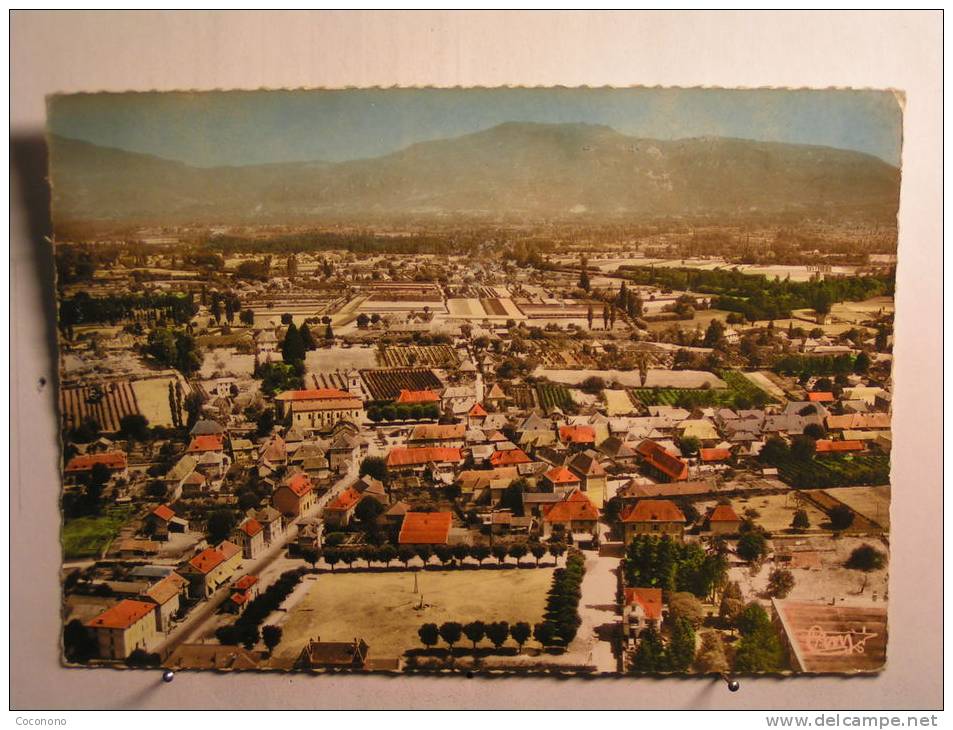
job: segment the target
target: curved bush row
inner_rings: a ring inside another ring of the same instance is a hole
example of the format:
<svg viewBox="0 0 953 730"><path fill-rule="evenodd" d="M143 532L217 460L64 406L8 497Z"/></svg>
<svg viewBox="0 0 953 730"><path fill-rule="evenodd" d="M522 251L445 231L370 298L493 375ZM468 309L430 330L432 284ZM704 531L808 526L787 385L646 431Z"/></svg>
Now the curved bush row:
<svg viewBox="0 0 953 730"><path fill-rule="evenodd" d="M300 582L305 571L301 568L284 572L275 583L248 604L245 610L232 624L219 627L216 631L216 638L223 644L235 645L241 644L250 649L255 645L260 637L259 626L292 592Z"/></svg>
<svg viewBox="0 0 953 730"><path fill-rule="evenodd" d="M565 567L554 571L553 582L547 601L546 621L542 622L550 628L543 629L543 633L550 633L564 644L569 644L575 637L581 621L578 611L578 605L581 598L581 585L585 572L585 559L582 553L575 549L571 549L568 554Z"/></svg>

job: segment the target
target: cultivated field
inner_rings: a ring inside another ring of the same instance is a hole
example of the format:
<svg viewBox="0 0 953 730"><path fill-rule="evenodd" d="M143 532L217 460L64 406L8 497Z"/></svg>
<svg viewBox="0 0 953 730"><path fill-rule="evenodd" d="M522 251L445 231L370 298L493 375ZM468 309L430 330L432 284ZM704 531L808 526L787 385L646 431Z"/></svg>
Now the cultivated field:
<svg viewBox="0 0 953 730"><path fill-rule="evenodd" d="M410 345L408 346L390 346L378 357L380 366L385 367L411 367L420 366L443 367L452 367L458 365L458 359L454 348L449 345Z"/></svg>
<svg viewBox="0 0 953 730"><path fill-rule="evenodd" d="M627 415L634 412L636 408L629 397L628 393L624 390L618 390L606 389L603 394L606 402L606 411L608 416L612 416Z"/></svg>
<svg viewBox="0 0 953 730"><path fill-rule="evenodd" d="M448 621L494 620L538 622L542 620L553 571L549 568L527 569L490 569L443 571L422 571L417 574L419 593L414 594L414 574L410 571L322 574L301 601L291 609L282 626L284 637L274 653L277 659L295 657L309 639L319 637L324 641L350 641L357 636L369 644L369 655L372 659L397 658L409 649L422 647L417 632L421 624L431 622L439 624Z"/></svg>
<svg viewBox="0 0 953 730"><path fill-rule="evenodd" d="M401 390L422 390L426 389L442 390L443 384L430 368L398 368L392 369L373 370L369 369L359 371L372 400L392 400L398 397Z"/></svg>
<svg viewBox="0 0 953 730"><path fill-rule="evenodd" d="M139 411L148 421L151 426L160 426L171 427L173 423L169 395L169 386L171 382L174 388L176 378L170 377L165 377L135 381L131 384L139 407ZM190 390L188 384L183 384L182 393L183 403Z"/></svg>

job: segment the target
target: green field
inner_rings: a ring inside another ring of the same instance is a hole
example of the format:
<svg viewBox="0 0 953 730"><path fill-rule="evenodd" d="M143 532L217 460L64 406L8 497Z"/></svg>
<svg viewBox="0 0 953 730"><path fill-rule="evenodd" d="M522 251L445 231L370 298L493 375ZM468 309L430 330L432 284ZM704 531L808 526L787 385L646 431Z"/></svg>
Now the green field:
<svg viewBox="0 0 953 730"><path fill-rule="evenodd" d="M65 560L100 556L102 552L116 536L131 514L131 508L109 508L105 514L97 517L83 517L70 520L63 525L62 532L62 542Z"/></svg>
<svg viewBox="0 0 953 730"><path fill-rule="evenodd" d="M783 481L797 488L819 488L864 485L876 486L889 484L890 470L889 456L873 454L855 455L834 454L817 457L811 461L799 461L792 459L778 466L779 475Z"/></svg>
<svg viewBox="0 0 953 730"><path fill-rule="evenodd" d="M536 387L538 401L547 411L554 407L559 407L562 411L572 407L573 401L568 388L560 385L549 383L539 383Z"/></svg>
<svg viewBox="0 0 953 730"><path fill-rule="evenodd" d="M703 407L754 408L773 402L773 398L738 371L726 370L718 374L726 383L728 388L712 389L669 388L632 388L628 392L635 402L647 406L665 405L692 408L697 406Z"/></svg>

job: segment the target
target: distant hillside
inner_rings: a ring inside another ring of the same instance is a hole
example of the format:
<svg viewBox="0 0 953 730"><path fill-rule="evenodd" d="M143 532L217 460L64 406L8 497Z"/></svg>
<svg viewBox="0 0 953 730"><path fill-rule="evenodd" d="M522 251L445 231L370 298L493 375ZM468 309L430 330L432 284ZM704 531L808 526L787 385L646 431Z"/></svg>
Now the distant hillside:
<svg viewBox="0 0 953 730"><path fill-rule="evenodd" d="M667 141L632 138L603 125L507 123L474 134L417 144L383 157L339 163L288 163L239 167L203 168L57 137L50 139L54 217L56 224L79 221L196 223L317 222L324 220L376 221L396 216L443 217L455 214L490 218L532 220L599 217L617 218L728 213L802 211L811 216L840 211L876 220L893 220L898 207L900 171L871 155L838 149L724 138L701 138Z"/></svg>

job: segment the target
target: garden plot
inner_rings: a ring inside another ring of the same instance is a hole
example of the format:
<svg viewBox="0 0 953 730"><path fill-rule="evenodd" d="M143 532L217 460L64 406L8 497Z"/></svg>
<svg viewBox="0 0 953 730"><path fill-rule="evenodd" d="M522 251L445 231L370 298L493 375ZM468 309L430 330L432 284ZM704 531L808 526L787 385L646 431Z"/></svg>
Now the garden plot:
<svg viewBox="0 0 953 730"><path fill-rule="evenodd" d="M783 534L789 530L796 510L803 509L807 512L811 530L817 530L821 524L829 522L827 514L805 499L796 499L796 492L792 491L782 495L753 496L749 498L742 498L732 501L732 506L739 515L743 517L744 510L751 509L757 511L758 516L754 518L756 523L772 533ZM705 512L699 504L699 511ZM713 503L705 506L714 506Z"/></svg>
<svg viewBox="0 0 953 730"><path fill-rule="evenodd" d="M448 300L447 307L450 317L456 317L482 319L487 317L487 314L481 303L481 299L471 298L459 298Z"/></svg>
<svg viewBox="0 0 953 730"><path fill-rule="evenodd" d="M251 377L254 371L254 355L239 353L235 348L214 348L207 351L199 374L202 379L209 379L221 377ZM276 354L275 359L280 359L280 355Z"/></svg>
<svg viewBox="0 0 953 730"><path fill-rule="evenodd" d="M851 487L827 489L826 492L839 501L845 504L860 515L884 528L889 530L890 520L890 486L877 486L875 487Z"/></svg>
<svg viewBox="0 0 953 730"><path fill-rule="evenodd" d="M536 623L542 621L553 572L551 568L501 569L488 568L475 570L418 571L416 581L418 592L414 593L415 577L413 571L323 573L290 612L282 625L283 637L273 654L279 662L295 658L309 639L319 637L324 641L350 641L356 637L367 642L371 660L400 657L409 649L423 648L417 632L422 623L456 621L464 624L474 620Z"/></svg>
<svg viewBox="0 0 953 730"><path fill-rule="evenodd" d="M365 347L342 347L320 348L306 353L306 369L310 372L329 372L339 370L374 368L377 364L376 348L370 346Z"/></svg>
<svg viewBox="0 0 953 730"><path fill-rule="evenodd" d="M616 416L628 415L636 411L637 407L633 403L628 394L625 390L618 390L606 389L603 394L605 399L607 415L611 417Z"/></svg>
<svg viewBox="0 0 953 730"><path fill-rule="evenodd" d="M785 393L771 378L771 374L763 371L758 371L754 372L743 372L742 374L758 387L765 391L771 396L780 400L785 399Z"/></svg>

